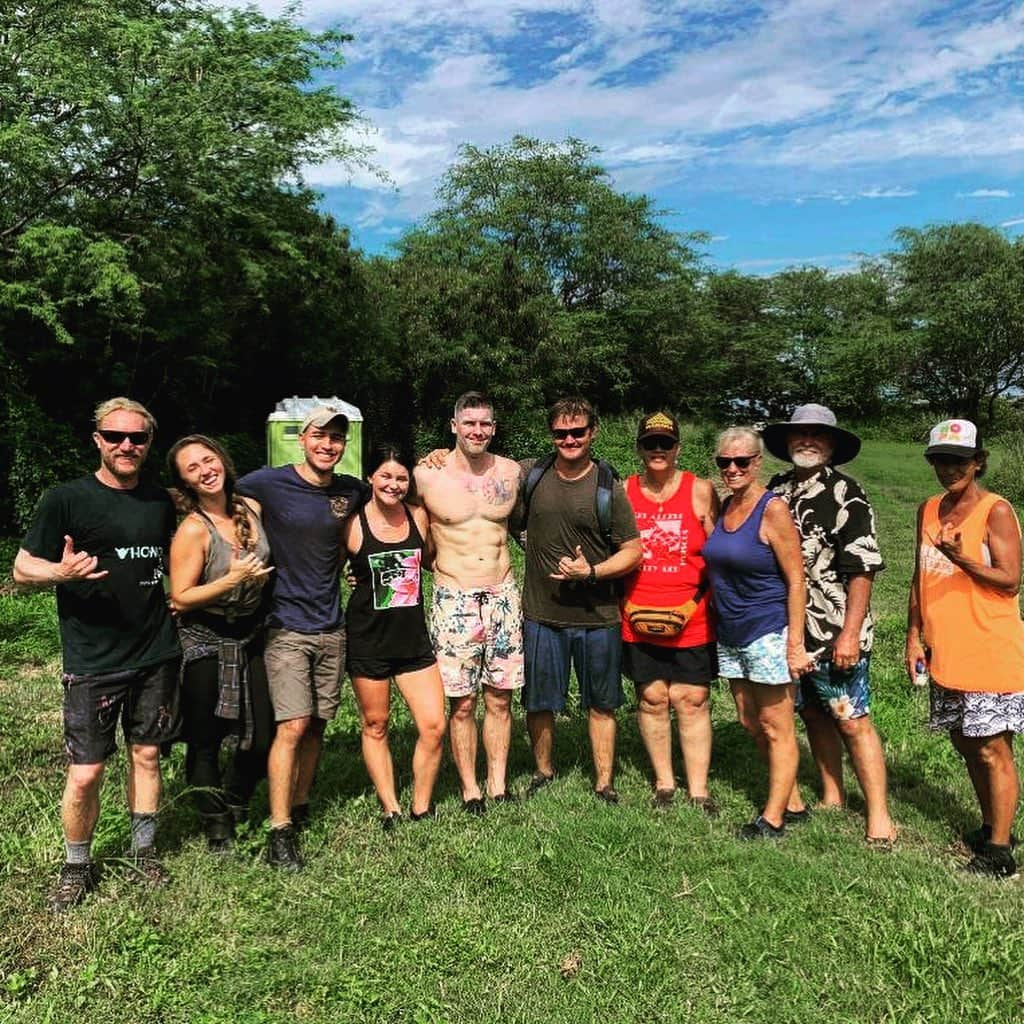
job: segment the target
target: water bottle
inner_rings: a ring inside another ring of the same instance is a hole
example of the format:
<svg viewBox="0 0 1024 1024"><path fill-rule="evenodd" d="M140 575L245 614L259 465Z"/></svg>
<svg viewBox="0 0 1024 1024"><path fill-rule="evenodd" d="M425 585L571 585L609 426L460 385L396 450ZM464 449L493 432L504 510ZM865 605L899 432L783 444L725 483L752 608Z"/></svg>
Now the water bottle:
<svg viewBox="0 0 1024 1024"><path fill-rule="evenodd" d="M927 663L924 659L920 658L915 662L915 673L914 682L916 686L923 687L929 685L929 676Z"/></svg>

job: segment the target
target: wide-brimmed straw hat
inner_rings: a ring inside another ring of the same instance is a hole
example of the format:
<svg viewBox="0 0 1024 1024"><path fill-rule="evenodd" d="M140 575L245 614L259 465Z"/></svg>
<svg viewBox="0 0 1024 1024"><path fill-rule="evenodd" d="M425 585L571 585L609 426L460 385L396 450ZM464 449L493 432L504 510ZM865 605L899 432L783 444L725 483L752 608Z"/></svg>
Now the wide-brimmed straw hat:
<svg viewBox="0 0 1024 1024"><path fill-rule="evenodd" d="M810 403L795 408L788 422L768 424L761 432L765 446L771 454L782 461L791 462L788 446L788 436L791 429L797 427L819 426L828 428L832 436L834 449L829 463L836 465L847 463L856 457L861 447L861 440L854 434L837 426L835 414L827 407L819 404Z"/></svg>

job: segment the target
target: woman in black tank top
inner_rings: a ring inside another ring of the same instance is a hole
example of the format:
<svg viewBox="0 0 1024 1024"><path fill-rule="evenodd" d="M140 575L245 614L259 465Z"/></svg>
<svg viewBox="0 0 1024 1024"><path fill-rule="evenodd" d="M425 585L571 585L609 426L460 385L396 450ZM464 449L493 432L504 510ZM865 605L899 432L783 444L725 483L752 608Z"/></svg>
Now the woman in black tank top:
<svg viewBox="0 0 1024 1024"><path fill-rule="evenodd" d="M375 450L367 466L373 495L366 507L346 522L344 540L356 582L346 610L348 672L361 713L363 757L383 810L382 826L389 831L401 817L388 738L390 682L393 678L408 705L419 735L413 757L413 795L410 815L415 820L432 814L431 797L441 759L445 720L443 688L425 624L421 572L431 561L429 522L425 509L404 504L411 478L409 464L392 445L382 445Z"/></svg>

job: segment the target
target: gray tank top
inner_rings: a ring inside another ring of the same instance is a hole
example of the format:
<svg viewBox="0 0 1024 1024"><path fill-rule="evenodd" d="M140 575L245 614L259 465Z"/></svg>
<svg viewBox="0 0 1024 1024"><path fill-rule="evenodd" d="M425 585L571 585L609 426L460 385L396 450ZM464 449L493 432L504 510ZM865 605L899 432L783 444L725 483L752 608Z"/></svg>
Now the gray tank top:
<svg viewBox="0 0 1024 1024"><path fill-rule="evenodd" d="M247 581L239 585L215 603L204 607L203 612L223 615L231 619L251 614L257 610L261 603L264 586L254 581ZM201 582L206 583L226 575L234 555L234 546L221 535L214 524L204 513L196 512L207 527L210 537ZM269 564L270 550L260 517L250 508L258 529L258 535L253 552L265 565Z"/></svg>

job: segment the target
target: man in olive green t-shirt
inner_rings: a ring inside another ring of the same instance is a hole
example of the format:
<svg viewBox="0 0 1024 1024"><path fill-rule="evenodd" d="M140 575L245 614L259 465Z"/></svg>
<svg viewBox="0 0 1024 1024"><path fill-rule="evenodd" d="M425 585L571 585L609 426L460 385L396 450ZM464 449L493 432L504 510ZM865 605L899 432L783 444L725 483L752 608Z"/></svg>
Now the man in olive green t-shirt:
<svg viewBox="0 0 1024 1024"><path fill-rule="evenodd" d="M565 708L571 666L579 679L581 704L587 711L594 770L594 794L608 804L619 802L612 784L616 727L615 710L622 704L620 619L617 594L613 581L637 569L642 559L642 547L633 512L618 480L612 489L610 542L603 534L597 513L598 468L589 451L599 428L593 406L583 398L569 396L554 403L547 417L555 448L555 461L539 480L530 495L525 525L527 534L525 579L523 596L526 681L523 697L536 768L527 793L530 797L554 778L552 755L555 714ZM525 462L522 469L527 473L534 463Z"/></svg>

